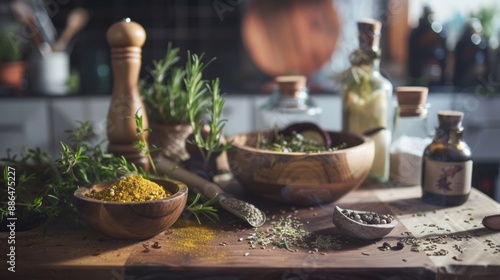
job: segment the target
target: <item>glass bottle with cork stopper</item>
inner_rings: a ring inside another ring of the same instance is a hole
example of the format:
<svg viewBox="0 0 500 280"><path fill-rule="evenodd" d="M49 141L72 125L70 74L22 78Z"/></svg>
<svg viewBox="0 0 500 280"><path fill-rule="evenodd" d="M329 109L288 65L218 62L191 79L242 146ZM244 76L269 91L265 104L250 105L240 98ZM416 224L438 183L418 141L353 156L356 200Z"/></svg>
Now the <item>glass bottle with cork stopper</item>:
<svg viewBox="0 0 500 280"><path fill-rule="evenodd" d="M370 131L376 131L368 135L375 141L375 158L368 179L372 181L386 182L389 177L389 149L391 136L390 129L391 112L390 107L393 88L392 84L380 74L380 63L381 51L379 46L380 42L381 22L372 19L368 19L358 22L359 49L355 50L351 56L351 67L340 74L338 82L342 84L343 130L345 131L360 134L365 134Z"/></svg>
<svg viewBox="0 0 500 280"><path fill-rule="evenodd" d="M259 130L266 129L281 129L293 123L308 122L318 124L322 110L314 102L310 97L306 85L307 80L306 76L294 75L292 76L279 76L275 78L278 88L271 95L266 102L259 107L257 117L257 127Z"/></svg>
<svg viewBox="0 0 500 280"><path fill-rule="evenodd" d="M453 206L460 205L467 201L471 190L472 172L472 162L471 151L468 145L462 140L463 136L463 113L456 111L440 111L438 114L439 125L437 129L432 143L427 146L423 154L422 177L422 200L428 203L443 206Z"/></svg>
<svg viewBox="0 0 500 280"><path fill-rule="evenodd" d="M395 115L394 131L390 151L390 178L391 182L397 185L419 185L421 181L422 154L426 147L432 140L427 121L427 114L429 106L426 102L428 93L428 87L396 87L396 93L398 104Z"/></svg>

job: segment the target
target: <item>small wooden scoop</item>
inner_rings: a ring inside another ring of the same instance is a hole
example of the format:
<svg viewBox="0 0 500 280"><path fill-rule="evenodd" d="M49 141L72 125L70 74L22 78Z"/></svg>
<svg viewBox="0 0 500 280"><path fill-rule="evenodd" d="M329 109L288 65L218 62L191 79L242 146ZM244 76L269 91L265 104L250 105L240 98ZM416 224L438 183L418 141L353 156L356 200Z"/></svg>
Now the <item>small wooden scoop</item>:
<svg viewBox="0 0 500 280"><path fill-rule="evenodd" d="M482 224L487 228L493 230L500 231L500 214L495 214L497 215L492 215L484 217L482 221Z"/></svg>
<svg viewBox="0 0 500 280"><path fill-rule="evenodd" d="M221 207L232 214L246 221L253 227L260 227L266 222L266 216L264 212L253 205L244 201L235 198L225 193L218 185L203 178L185 169L180 167L175 163L162 156L157 158L158 159L157 167L158 173L165 174L173 179L183 182L191 189L199 193L207 199L211 199L218 195L218 201Z"/></svg>
<svg viewBox="0 0 500 280"><path fill-rule="evenodd" d="M368 240L381 238L386 235L390 233L398 224L397 220L393 219L390 223L384 224L364 224L354 220L348 217L343 213L343 209L336 205L333 215L333 222L337 228L346 234L350 236L362 239ZM353 210L345 209L346 210L360 214L371 214L374 212L366 211L357 211Z"/></svg>

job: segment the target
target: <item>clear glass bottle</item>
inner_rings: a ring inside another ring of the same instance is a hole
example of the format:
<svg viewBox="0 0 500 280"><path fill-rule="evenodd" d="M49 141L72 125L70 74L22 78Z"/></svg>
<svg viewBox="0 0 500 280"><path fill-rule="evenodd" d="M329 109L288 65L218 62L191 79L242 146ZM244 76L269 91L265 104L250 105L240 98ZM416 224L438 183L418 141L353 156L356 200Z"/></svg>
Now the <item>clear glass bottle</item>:
<svg viewBox="0 0 500 280"><path fill-rule="evenodd" d="M422 171L422 200L428 203L443 206L453 206L460 205L467 201L471 190L472 172L472 162L471 151L469 147L463 140L463 128L462 124L463 116L463 112L453 111L442 111L438 113L439 125L437 129L432 143L427 146L423 154Z"/></svg>
<svg viewBox="0 0 500 280"><path fill-rule="evenodd" d="M429 105L426 103L428 92L428 88L424 87L398 87L396 90L398 105L395 116L395 120L392 141L390 151L390 179L392 183L403 186L410 185L419 185L421 181L422 154L426 147L432 140L427 121L427 114Z"/></svg>
<svg viewBox="0 0 500 280"><path fill-rule="evenodd" d="M342 83L343 99L343 130L345 131L362 134L374 129L382 128L370 136L375 142L375 158L368 179L382 182L386 182L389 177L389 149L391 136L390 129L391 111L390 107L393 88L391 83L381 75L379 67L380 63L380 56L381 52L379 47L381 22L373 20L367 20L358 22L359 49L355 50L351 58L352 66L341 74L340 81Z"/></svg>
<svg viewBox="0 0 500 280"><path fill-rule="evenodd" d="M278 76L276 80L278 87L265 102L258 108L257 117L257 130L283 128L293 123L304 122L310 122L318 124L320 116L322 111L320 107L316 105L309 95L306 85L307 80L305 76Z"/></svg>

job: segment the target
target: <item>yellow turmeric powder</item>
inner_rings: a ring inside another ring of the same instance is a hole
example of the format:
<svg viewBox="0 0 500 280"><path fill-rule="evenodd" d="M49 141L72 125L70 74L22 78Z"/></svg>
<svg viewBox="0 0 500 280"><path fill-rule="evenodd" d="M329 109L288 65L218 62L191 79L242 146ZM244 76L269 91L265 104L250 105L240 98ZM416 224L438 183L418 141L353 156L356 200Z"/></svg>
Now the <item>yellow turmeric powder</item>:
<svg viewBox="0 0 500 280"><path fill-rule="evenodd" d="M86 196L99 200L117 202L133 202L148 201L165 198L171 195L171 193L167 191L160 185L150 180L144 178L140 175L132 175L112 183L110 187L104 190L97 192L93 190Z"/></svg>

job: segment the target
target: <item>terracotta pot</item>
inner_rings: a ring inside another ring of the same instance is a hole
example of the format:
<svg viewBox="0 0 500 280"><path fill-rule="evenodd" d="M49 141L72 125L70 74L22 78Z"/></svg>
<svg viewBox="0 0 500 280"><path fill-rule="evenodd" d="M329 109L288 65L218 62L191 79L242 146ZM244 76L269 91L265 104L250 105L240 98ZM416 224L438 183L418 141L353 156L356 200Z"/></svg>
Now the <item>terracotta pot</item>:
<svg viewBox="0 0 500 280"><path fill-rule="evenodd" d="M190 155L186 149L186 141L188 137L192 134L193 130L191 126L186 124L172 125L152 124L150 125L151 131L149 137L149 144L160 148L159 153L168 158L176 162L181 162L189 159Z"/></svg>
<svg viewBox="0 0 500 280"><path fill-rule="evenodd" d="M0 63L0 84L7 85L12 87L19 92L22 88L25 70L27 64L24 62L6 62L4 63Z"/></svg>

